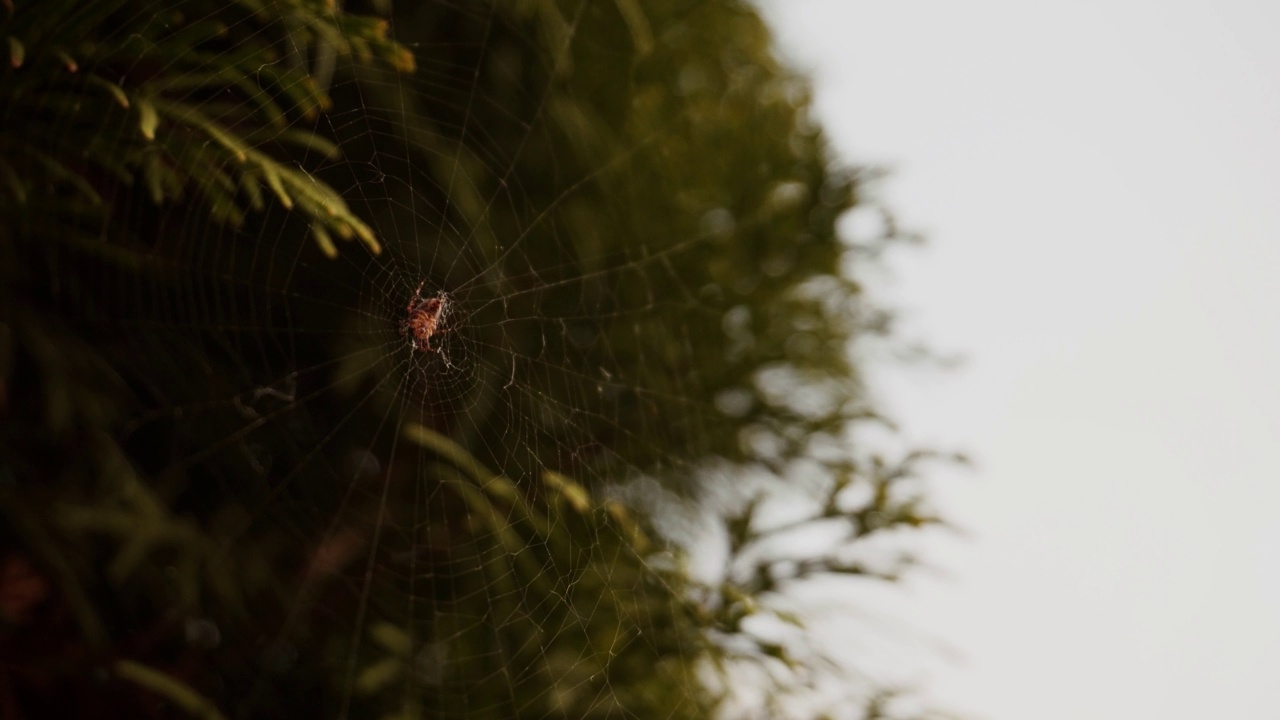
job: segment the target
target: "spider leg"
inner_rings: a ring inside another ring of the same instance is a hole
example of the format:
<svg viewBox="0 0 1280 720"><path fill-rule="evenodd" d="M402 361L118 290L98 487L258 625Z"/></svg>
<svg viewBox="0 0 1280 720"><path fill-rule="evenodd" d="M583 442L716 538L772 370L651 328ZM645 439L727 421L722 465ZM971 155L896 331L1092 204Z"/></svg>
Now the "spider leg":
<svg viewBox="0 0 1280 720"><path fill-rule="evenodd" d="M413 312L415 308L415 305L420 305L422 301L420 294L425 284L425 279L423 279L415 289L414 294L407 307L409 312Z"/></svg>

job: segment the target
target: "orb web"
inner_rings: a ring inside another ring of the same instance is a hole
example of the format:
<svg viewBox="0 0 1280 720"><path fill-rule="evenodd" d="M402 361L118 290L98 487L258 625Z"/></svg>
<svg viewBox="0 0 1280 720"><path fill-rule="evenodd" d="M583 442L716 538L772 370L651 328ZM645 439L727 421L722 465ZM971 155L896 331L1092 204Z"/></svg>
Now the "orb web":
<svg viewBox="0 0 1280 720"><path fill-rule="evenodd" d="M931 519L901 482L908 470L847 448L852 426L877 421L850 360L853 341L883 333L886 323L839 267L860 250L838 239L834 220L857 200L859 173L835 166L805 111L804 84L776 65L754 11L736 3L617 3L190 3L172 12L112 17L124 33L187 41L193 50L171 74L136 59L104 64L107 82L133 103L101 121L96 138L148 135L138 179L109 200L121 208L100 248L54 245L40 252L51 306L95 345L127 398L97 450L118 478L96 493L147 539L136 544L83 502L65 513L63 525L100 542L108 579L123 593L118 614L162 639L151 645L119 645L118 654L183 679L231 717L696 717L710 713L732 682L707 678L745 657L764 677L794 683L789 612L777 611L769 628L748 619L791 578L820 573L889 578L901 567L899 555L849 556L841 543ZM835 549L763 561L747 552L766 527L746 490L784 481L804 497L823 499L804 518L846 528ZM714 537L722 566L700 576L686 561L689 542L706 541L704 499L733 488L738 507ZM271 56L213 93L207 75L266 35ZM181 191L165 186L165 163L207 166ZM242 107L275 108L288 120L243 130ZM414 59L412 73L380 43L383 32ZM367 13L389 22L350 30L349 19ZM343 45L334 28L364 40Z"/></svg>

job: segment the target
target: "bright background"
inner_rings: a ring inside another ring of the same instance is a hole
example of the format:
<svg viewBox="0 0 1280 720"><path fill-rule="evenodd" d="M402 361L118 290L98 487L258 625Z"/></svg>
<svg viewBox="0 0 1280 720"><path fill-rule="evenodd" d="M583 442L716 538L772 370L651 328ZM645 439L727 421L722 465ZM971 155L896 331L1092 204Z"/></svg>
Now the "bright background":
<svg viewBox="0 0 1280 720"><path fill-rule="evenodd" d="M895 168L881 193L906 226L929 236L928 249L895 253L888 293L906 312L906 333L968 358L958 372L896 371L877 381L886 405L916 440L971 452L976 473L938 472L937 502L969 535L938 537L927 554L947 575L922 575L878 601L883 611L919 632L921 651L944 661L911 674L937 705L988 720L1280 718L1280 138L1280 5L1257 2L851 2L847 0L769 0L764 6L792 63L815 74L819 117L846 158Z"/></svg>

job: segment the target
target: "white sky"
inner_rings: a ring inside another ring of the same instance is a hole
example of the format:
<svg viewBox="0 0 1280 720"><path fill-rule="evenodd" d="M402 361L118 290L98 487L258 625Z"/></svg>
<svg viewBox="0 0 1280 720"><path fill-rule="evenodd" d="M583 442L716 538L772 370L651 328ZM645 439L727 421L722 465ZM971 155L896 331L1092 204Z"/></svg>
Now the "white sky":
<svg viewBox="0 0 1280 720"><path fill-rule="evenodd" d="M960 650L963 659L919 675L938 705L989 720L1280 718L1280 41L1280 5L1262 2L853 2L849 0L771 0L765 7L788 54L815 73L820 116L846 157L896 167L882 192L907 226L926 232L930 247L896 254L892 296L909 311L907 328L939 349L961 352L969 361L960 371L899 373L883 381L886 403L918 440L969 450L979 464L974 474L946 473L938 494L945 511L971 532L971 540L942 539L928 553L952 577L917 580L893 596L893 615Z"/></svg>

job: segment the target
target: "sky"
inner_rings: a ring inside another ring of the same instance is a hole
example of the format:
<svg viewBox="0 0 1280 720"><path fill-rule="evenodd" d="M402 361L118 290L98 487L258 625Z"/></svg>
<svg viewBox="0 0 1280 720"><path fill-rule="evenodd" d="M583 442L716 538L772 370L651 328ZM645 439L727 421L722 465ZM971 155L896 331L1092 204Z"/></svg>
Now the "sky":
<svg viewBox="0 0 1280 720"><path fill-rule="evenodd" d="M930 244L891 256L891 274L876 290L904 311L904 332L966 359L957 371L881 370L875 382L883 403L919 442L968 451L976 469L934 473L935 502L966 534L934 537L925 554L943 572L923 574L889 595L863 598L928 639L920 651L940 658L910 675L934 705L982 719L1280 718L1280 290L1280 43L1274 42L1280 7L1272 3L1111 0L1068 3L766 0L762 4L789 61L813 75L817 112L841 154L855 162L889 166L894 172L877 190L907 227L924 232Z"/></svg>

